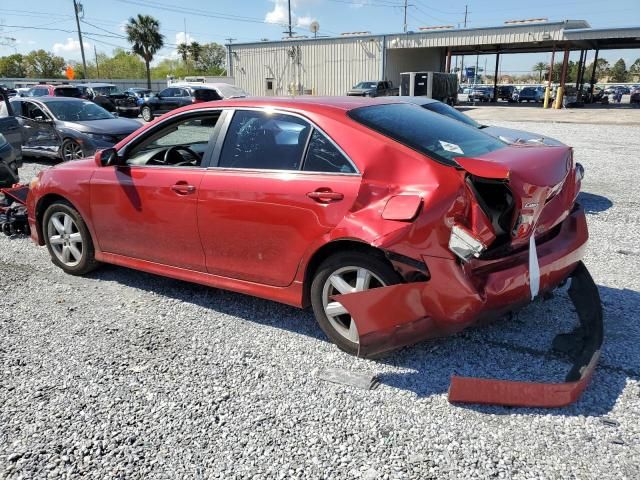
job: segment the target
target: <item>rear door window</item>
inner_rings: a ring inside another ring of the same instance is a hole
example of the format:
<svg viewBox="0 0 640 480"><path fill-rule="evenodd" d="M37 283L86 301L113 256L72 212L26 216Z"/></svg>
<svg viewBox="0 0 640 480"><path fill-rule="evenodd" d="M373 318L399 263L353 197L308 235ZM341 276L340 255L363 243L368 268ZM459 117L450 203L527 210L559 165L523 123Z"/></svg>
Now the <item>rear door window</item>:
<svg viewBox="0 0 640 480"><path fill-rule="evenodd" d="M193 96L195 99L207 102L208 101L215 101L223 99L216 91L212 89L198 89L193 91Z"/></svg>
<svg viewBox="0 0 640 480"><path fill-rule="evenodd" d="M82 94L81 95L81 91L77 88L73 87L63 87L59 88L54 89L54 95L57 96L67 97L80 98Z"/></svg>
<svg viewBox="0 0 640 480"><path fill-rule="evenodd" d="M316 172L339 173L356 173L355 169L351 163L339 149L324 135L315 128L310 138L306 157L303 168L304 171Z"/></svg>
<svg viewBox="0 0 640 480"><path fill-rule="evenodd" d="M356 121L394 140L426 155L446 165L456 166L455 157L472 157L482 155L505 147L506 144L477 129L442 115L434 113L415 105L405 104L388 104L356 108L348 112L349 116Z"/></svg>
<svg viewBox="0 0 640 480"><path fill-rule="evenodd" d="M311 127L306 121L291 115L261 111L240 110L235 112L227 133L220 156L219 167L230 168L270 169L281 170L299 170Z"/></svg>

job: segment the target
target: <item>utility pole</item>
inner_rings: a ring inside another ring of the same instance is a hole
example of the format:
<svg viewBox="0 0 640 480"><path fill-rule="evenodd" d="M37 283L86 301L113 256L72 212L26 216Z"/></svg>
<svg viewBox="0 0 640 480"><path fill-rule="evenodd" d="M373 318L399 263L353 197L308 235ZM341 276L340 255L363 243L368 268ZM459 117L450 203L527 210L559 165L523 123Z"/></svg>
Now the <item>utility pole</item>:
<svg viewBox="0 0 640 480"><path fill-rule="evenodd" d="M288 0L288 36L290 39L293 35L292 29L291 10L291 0Z"/></svg>
<svg viewBox="0 0 640 480"><path fill-rule="evenodd" d="M232 52L231 49L232 42L237 39L229 37L229 38L224 39L228 42L227 63L227 73L226 71L227 76L233 76Z"/></svg>
<svg viewBox="0 0 640 480"><path fill-rule="evenodd" d="M463 76L466 78L466 73L464 65L464 55L462 55L461 58L461 77L460 77L462 80ZM468 5L465 5L464 27L466 29L467 25Z"/></svg>
<svg viewBox="0 0 640 480"><path fill-rule="evenodd" d="M405 0L404 3L404 15L403 32L406 33L407 31L407 14L408 4L408 0Z"/></svg>
<svg viewBox="0 0 640 480"><path fill-rule="evenodd" d="M99 65L98 61L97 52L95 44L94 45L94 53L96 65L96 74L97 78L100 78Z"/></svg>
<svg viewBox="0 0 640 480"><path fill-rule="evenodd" d="M468 27L467 26L468 7L468 5L465 5L465 11L464 24L464 28Z"/></svg>
<svg viewBox="0 0 640 480"><path fill-rule="evenodd" d="M85 56L83 41L82 36L79 19L79 12L83 11L80 3L75 0L73 0L75 17L77 25L78 35L80 46L83 65L83 73L86 79L87 75L87 72Z"/></svg>

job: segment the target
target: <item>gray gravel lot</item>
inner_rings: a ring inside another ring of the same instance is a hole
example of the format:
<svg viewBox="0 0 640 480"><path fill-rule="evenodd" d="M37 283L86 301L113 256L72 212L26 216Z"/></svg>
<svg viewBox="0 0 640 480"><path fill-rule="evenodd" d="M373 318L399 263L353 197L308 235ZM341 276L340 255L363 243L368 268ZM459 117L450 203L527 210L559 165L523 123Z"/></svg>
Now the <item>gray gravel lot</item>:
<svg viewBox="0 0 640 480"><path fill-rule="evenodd" d="M640 149L640 127L528 123L502 125L549 134L575 146L577 159L587 168L581 200L587 208L591 237L586 263L599 286L605 309L606 340L601 362L591 384L577 405L557 410L519 409L449 405L445 397L451 373L514 379L560 381L570 366L567 361L546 354L554 334L571 329L574 317L564 293L545 303L537 302L506 321L402 350L379 361L358 360L342 353L325 340L309 312L258 299L109 266L83 278L67 276L51 264L45 248L37 248L26 238L0 238L0 478L268 478L459 479L466 478L567 479L640 478L640 321L640 215L638 153ZM325 366L379 374L381 385L371 392L321 381L314 374ZM26 181L48 163L27 162L21 174Z"/></svg>

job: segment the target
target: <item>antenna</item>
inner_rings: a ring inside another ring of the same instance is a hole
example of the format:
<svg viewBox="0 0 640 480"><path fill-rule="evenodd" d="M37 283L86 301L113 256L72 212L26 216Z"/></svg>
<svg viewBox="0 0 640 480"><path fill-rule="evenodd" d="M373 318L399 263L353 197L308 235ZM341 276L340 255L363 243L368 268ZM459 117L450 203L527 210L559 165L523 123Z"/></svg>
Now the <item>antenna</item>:
<svg viewBox="0 0 640 480"><path fill-rule="evenodd" d="M319 31L320 27L320 26L319 22L315 21L313 21L309 26L309 30L314 34L314 38L318 37L317 36L317 32Z"/></svg>

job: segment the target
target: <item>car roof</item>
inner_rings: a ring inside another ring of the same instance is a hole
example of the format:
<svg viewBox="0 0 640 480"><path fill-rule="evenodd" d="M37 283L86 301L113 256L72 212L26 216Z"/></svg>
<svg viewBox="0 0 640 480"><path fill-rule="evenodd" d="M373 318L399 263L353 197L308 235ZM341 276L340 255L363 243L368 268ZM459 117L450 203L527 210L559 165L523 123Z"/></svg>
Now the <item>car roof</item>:
<svg viewBox="0 0 640 480"><path fill-rule="evenodd" d="M398 96L393 98L395 98L405 102L411 103L419 105L424 105L436 103L442 103L438 101L431 98L420 96Z"/></svg>
<svg viewBox="0 0 640 480"><path fill-rule="evenodd" d="M75 86L90 87L113 87L117 86L115 84L103 83L81 83L83 84L78 84Z"/></svg>

